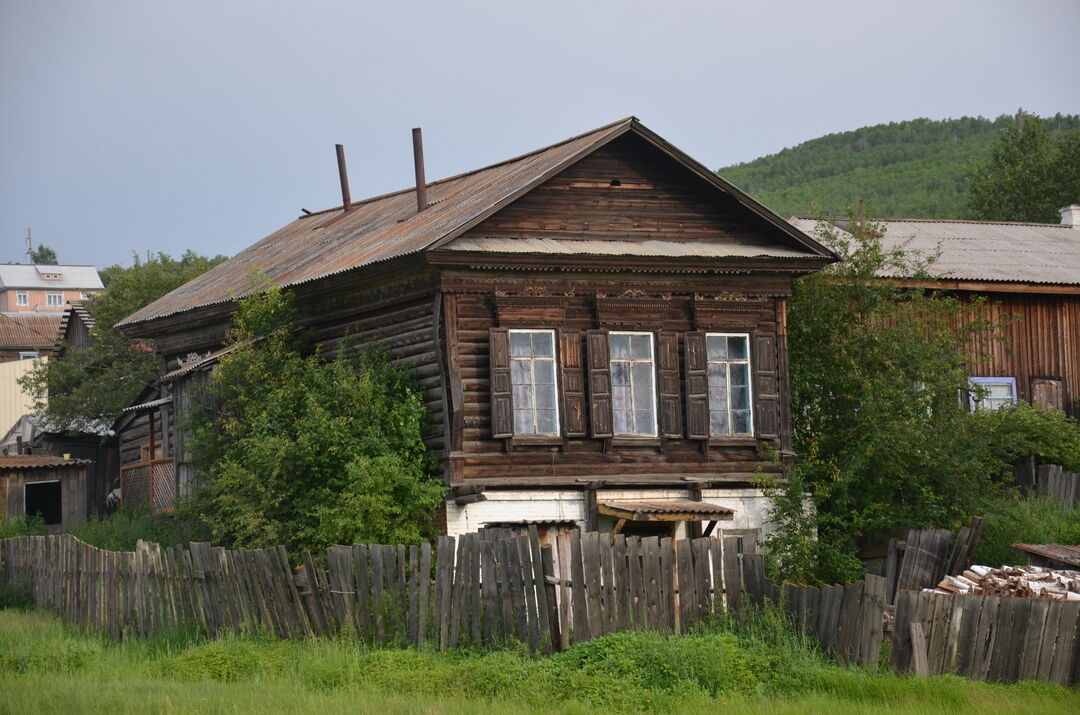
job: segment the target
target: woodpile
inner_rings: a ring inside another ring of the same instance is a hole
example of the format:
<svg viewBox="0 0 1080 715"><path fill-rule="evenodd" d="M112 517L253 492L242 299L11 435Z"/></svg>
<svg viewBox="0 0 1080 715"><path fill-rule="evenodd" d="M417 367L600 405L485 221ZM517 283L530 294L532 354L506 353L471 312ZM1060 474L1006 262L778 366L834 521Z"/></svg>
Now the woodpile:
<svg viewBox="0 0 1080 715"><path fill-rule="evenodd" d="M998 596L1064 601L1080 601L1080 571L1054 569L1036 566L1007 566L1000 568L974 565L957 576L947 576L933 589L922 589L927 592L958 595L963 594Z"/></svg>

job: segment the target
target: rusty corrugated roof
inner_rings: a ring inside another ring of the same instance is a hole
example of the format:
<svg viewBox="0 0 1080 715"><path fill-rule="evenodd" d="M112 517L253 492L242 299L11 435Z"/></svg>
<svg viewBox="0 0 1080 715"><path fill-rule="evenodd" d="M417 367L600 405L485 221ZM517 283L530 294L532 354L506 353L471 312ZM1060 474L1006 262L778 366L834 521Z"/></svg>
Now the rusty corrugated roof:
<svg viewBox="0 0 1080 715"><path fill-rule="evenodd" d="M888 249L902 248L930 256L941 252L930 268L931 275L945 279L1067 285L1080 285L1080 230L1066 225L1052 224L904 219L874 220L884 227L883 246ZM792 224L806 233L814 236L818 220L807 217L792 217ZM884 277L906 278L895 271L882 271Z"/></svg>
<svg viewBox="0 0 1080 715"><path fill-rule="evenodd" d="M61 467L83 466L93 464L93 460L79 459L70 459L49 455L0 455L0 470L33 469L47 469Z"/></svg>
<svg viewBox="0 0 1080 715"><path fill-rule="evenodd" d="M668 501L642 500L625 501L621 500L602 500L597 503L610 509L643 514L678 514L682 513L699 514L733 515L734 511L730 508L706 502L685 500L672 500Z"/></svg>
<svg viewBox="0 0 1080 715"><path fill-rule="evenodd" d="M62 317L61 313L9 312L0 314L0 349L38 348L51 348L55 345Z"/></svg>
<svg viewBox="0 0 1080 715"><path fill-rule="evenodd" d="M1080 568L1080 545L1038 544L1013 544L1012 548L1025 552Z"/></svg>
<svg viewBox="0 0 1080 715"><path fill-rule="evenodd" d="M636 118L630 117L545 148L488 167L431 183L427 186L428 209L416 212L415 187L351 204L353 209L347 213L340 207L302 217L118 323L120 327L132 326L202 307L229 302L250 292L250 275L254 268L279 287L294 286L383 261L440 247L575 162L630 130L651 142L790 237L794 244L805 248L801 257L835 259L833 254L734 187L642 126Z"/></svg>

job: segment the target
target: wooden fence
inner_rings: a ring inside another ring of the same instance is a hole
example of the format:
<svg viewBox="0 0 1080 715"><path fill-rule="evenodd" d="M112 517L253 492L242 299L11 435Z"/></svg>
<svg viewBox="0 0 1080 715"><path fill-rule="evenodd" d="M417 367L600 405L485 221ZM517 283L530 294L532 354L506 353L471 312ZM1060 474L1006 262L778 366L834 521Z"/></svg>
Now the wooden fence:
<svg viewBox="0 0 1080 715"><path fill-rule="evenodd" d="M886 604L894 605L897 592L904 590L916 590L935 587L945 575L957 575L970 566L980 539L984 518L974 517L970 526L962 527L954 537L952 531L941 529L909 529L904 540L893 539L889 541L884 570Z"/></svg>
<svg viewBox="0 0 1080 715"><path fill-rule="evenodd" d="M1058 500L1065 506L1071 508L1080 502L1080 473L1072 473L1064 472L1062 467L1057 465L1040 465L1038 469L1038 476L1036 480L1035 489L1038 494L1050 497Z"/></svg>
<svg viewBox="0 0 1080 715"><path fill-rule="evenodd" d="M970 679L1008 682L1031 680L1069 685L1080 682L1080 601L1056 601L994 596L954 595L902 590L897 599L894 630L890 656L893 671L911 671L921 675L954 673Z"/></svg>

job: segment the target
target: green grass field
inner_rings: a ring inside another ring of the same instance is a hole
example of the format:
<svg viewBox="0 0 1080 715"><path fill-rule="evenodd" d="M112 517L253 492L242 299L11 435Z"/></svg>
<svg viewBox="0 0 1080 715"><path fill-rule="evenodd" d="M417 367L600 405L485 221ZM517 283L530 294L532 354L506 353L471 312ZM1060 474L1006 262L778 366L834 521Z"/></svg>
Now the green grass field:
<svg viewBox="0 0 1080 715"><path fill-rule="evenodd" d="M179 713L286 712L474 713L505 712L717 712L733 713L956 712L1080 712L1080 690L1030 683L1008 686L970 682L954 677L911 679L833 666L775 621L767 618L738 631L719 627L672 639L649 633L622 633L598 639L553 656L534 656L515 648L482 653L373 649L348 638L295 642L237 636L211 642L189 633L177 632L146 639L133 638L119 643L67 627L49 613L0 609L0 713L64 712Z"/></svg>

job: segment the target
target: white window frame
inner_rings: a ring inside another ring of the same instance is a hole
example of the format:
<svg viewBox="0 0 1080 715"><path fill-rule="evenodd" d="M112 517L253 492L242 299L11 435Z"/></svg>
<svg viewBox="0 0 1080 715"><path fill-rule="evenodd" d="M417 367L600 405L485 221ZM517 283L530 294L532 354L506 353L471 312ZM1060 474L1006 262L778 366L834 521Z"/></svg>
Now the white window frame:
<svg viewBox="0 0 1080 715"><path fill-rule="evenodd" d="M749 333L707 332L705 338L706 378L709 391L708 401L709 417L709 432L710 436L721 438L726 437L740 437L753 436L755 432L754 421L754 408L753 375L751 357L751 341ZM746 364L748 408L748 432L736 432L730 431L733 426L731 400L731 367L735 364ZM712 428L712 412L717 411L712 404L712 394L713 384L708 379L710 373L708 368L710 364L721 364L726 365L727 386L726 393L726 404L725 408L728 414L729 431L721 434L713 433ZM745 339L746 355L745 360L709 360L708 341L710 337L737 337Z"/></svg>
<svg viewBox="0 0 1080 715"><path fill-rule="evenodd" d="M62 307L64 304L64 293L48 292L46 295L46 305L49 307Z"/></svg>
<svg viewBox="0 0 1080 715"><path fill-rule="evenodd" d="M996 410L1007 404L1014 405L1018 402L1017 386L1015 377L969 377L969 382L974 385L995 386L1008 385L1012 393L1008 403L1002 398L991 398L979 399L974 392L969 392L969 408L972 413L977 409ZM989 401L996 406L988 406L982 403Z"/></svg>
<svg viewBox="0 0 1080 715"><path fill-rule="evenodd" d="M508 346L510 365L511 399L511 413L514 435L525 439L532 438L561 437L561 418L559 403L558 341L554 329L514 329L508 330ZM536 397L535 386L536 365L537 361L550 361L552 366L555 413L555 432L540 432L537 417ZM530 364L530 375L533 381L528 383L533 389L531 410L533 414L533 428L537 431L527 432L519 432L517 428L517 413L519 408L514 404L514 387L521 385L514 381L514 373L513 364L515 360L528 360ZM513 334L537 334L539 333L550 335L552 343L552 353L550 357L544 356L514 357L513 352Z"/></svg>
<svg viewBox="0 0 1080 715"><path fill-rule="evenodd" d="M35 359L39 357L39 352L35 351L19 351L19 360L28 359Z"/></svg>
<svg viewBox="0 0 1080 715"><path fill-rule="evenodd" d="M611 385L612 395L612 432L614 437L630 439L639 438L655 438L659 436L658 415L659 405L657 391L656 341L654 333L647 331L609 331L609 370L612 375ZM627 433L615 431L615 414L614 393L616 386L614 382L614 362L625 362L629 365L628 369L632 425L635 431L637 427L636 412L641 411L634 400L633 367L635 363L646 363L650 365L652 377L651 388L651 411L652 415L651 432L647 433L633 432ZM650 358L646 360L638 358L615 359L610 343L610 338L617 335L640 336L648 336L650 348Z"/></svg>
<svg viewBox="0 0 1080 715"><path fill-rule="evenodd" d="M16 306L29 306L29 296L27 291L17 291L15 295L16 295Z"/></svg>

